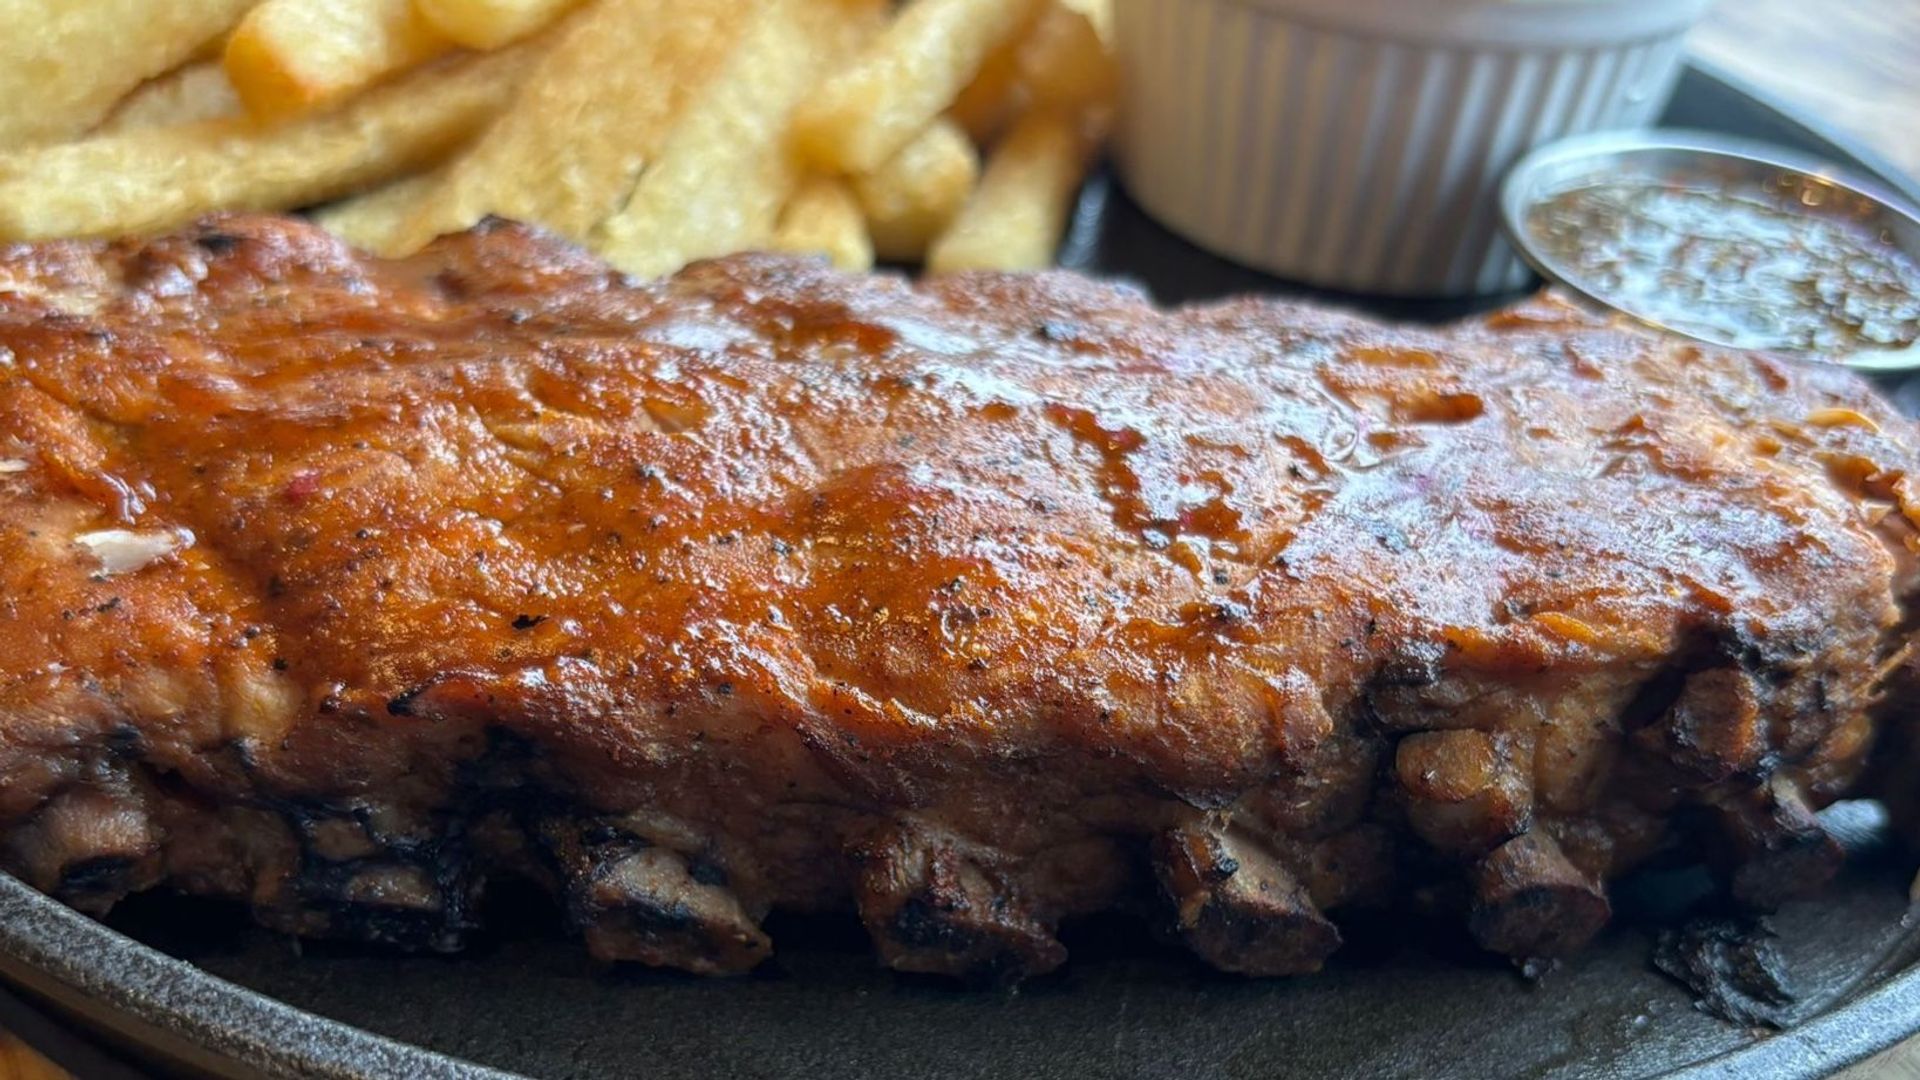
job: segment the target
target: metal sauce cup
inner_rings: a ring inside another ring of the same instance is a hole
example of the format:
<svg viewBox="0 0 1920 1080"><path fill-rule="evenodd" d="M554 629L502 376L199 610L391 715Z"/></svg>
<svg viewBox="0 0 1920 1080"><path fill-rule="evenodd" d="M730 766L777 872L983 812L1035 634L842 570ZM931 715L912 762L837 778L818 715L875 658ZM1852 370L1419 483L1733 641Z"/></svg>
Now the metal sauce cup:
<svg viewBox="0 0 1920 1080"><path fill-rule="evenodd" d="M1565 139L1529 153L1508 175L1500 191L1503 223L1514 246L1541 276L1593 303L1648 326L1717 345L1734 344L1690 330L1665 325L1646 312L1632 309L1556 257L1531 230L1530 217L1535 207L1559 195L1590 186L1640 179L1762 196L1780 210L1804 207L1807 214L1846 220L1920 263L1920 214L1875 183L1851 177L1821 160L1759 142L1705 132L1656 130L1606 133ZM1824 358L1868 371L1920 371L1920 342L1901 349L1865 351ZM1798 193L1792 201L1777 198L1782 193Z"/></svg>

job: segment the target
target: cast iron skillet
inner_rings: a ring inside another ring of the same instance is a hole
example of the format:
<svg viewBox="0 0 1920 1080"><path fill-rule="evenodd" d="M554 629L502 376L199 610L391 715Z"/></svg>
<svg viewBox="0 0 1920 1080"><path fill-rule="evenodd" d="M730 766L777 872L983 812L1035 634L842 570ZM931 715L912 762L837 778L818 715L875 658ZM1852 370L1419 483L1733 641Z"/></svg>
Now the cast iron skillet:
<svg viewBox="0 0 1920 1080"><path fill-rule="evenodd" d="M534 896L495 899L488 935L459 957L406 957L375 949L293 942L251 928L240 909L159 896L130 901L103 927L0 875L0 975L20 992L0 995L0 1023L44 1045L85 1076L135 1077L98 1036L149 1070L228 1076L495 1078L504 1070L546 1077L974 1077L1533 1076L1823 1076L1920 1031L1920 929L1909 921L1907 884L1914 869L1886 846L1882 816L1869 804L1844 804L1831 812L1855 853L1845 877L1819 902L1793 905L1770 922L1795 1001L1784 1008L1785 1033L1752 1030L1707 1015L1689 990L1653 971L1655 936L1701 912L1710 891L1697 869L1657 868L1618 888L1619 918L1589 952L1533 982L1471 948L1454 929L1399 923L1349 926L1350 944L1318 978L1258 981L1224 977L1153 941L1140 924L1109 916L1065 928L1070 965L1013 993L976 992L878 970L861 931L847 919L775 919L778 960L746 979L713 981L654 971L597 969L557 930L558 916ZM1070 266L1138 278L1167 302L1286 287L1195 251L1151 224L1103 177L1089 185L1063 257ZM1920 187L1863 153L1850 152L1718 74L1689 70L1667 121L1768 139L1874 174L1919 203ZM1328 299L1398 317L1435 320L1465 314L1459 306ZM1920 414L1920 379L1886 388Z"/></svg>

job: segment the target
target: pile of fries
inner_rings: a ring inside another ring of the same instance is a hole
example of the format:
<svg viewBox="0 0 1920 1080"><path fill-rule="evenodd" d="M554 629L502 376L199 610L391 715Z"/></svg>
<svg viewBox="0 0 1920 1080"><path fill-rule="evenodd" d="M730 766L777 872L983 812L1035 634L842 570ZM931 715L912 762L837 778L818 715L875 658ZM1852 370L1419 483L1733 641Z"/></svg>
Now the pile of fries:
<svg viewBox="0 0 1920 1080"><path fill-rule="evenodd" d="M1085 169L1107 127L1116 81L1104 0L458 0L27 0L0 42L0 240L107 237L172 229L215 209L308 210L344 239L379 254L402 255L492 214L533 223L581 243L632 275L666 274L695 259L755 248L826 254L844 268L868 268L876 258L938 270L1035 268L1051 263Z"/></svg>

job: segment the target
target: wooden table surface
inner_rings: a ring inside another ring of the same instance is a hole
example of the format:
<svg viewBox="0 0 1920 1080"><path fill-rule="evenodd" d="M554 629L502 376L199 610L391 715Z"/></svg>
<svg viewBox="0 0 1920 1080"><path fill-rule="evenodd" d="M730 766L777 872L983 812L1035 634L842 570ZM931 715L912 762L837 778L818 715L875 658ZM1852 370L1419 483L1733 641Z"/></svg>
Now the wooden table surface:
<svg viewBox="0 0 1920 1080"><path fill-rule="evenodd" d="M1913 175L1920 176L1920 0L1725 0L1691 41L1695 52L1837 128ZM1843 1080L1920 1080L1920 1039L1848 1071ZM19 1042L0 1032L0 1080L63 1080L66 1076Z"/></svg>
<svg viewBox="0 0 1920 1080"><path fill-rule="evenodd" d="M0 1033L0 1080L69 1080L66 1073L52 1065L30 1048L4 1033Z"/></svg>
<svg viewBox="0 0 1920 1080"><path fill-rule="evenodd" d="M1912 176L1920 176L1920 0L1720 0L1715 12L1690 40L1695 53L1724 67L1870 147Z"/></svg>

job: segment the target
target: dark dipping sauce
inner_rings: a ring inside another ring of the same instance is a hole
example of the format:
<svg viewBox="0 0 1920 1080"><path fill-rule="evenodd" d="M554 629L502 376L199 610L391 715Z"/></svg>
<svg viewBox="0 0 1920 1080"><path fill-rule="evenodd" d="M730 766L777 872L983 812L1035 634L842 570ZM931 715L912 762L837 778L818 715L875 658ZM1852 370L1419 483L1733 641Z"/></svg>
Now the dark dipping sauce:
<svg viewBox="0 0 1920 1080"><path fill-rule="evenodd" d="M1809 178L1785 177L1776 189L1741 191L1653 179L1622 180L1568 190L1539 203L1528 215L1527 228L1570 283L1641 319L1693 336L1726 345L1836 355L1905 349L1920 340L1920 266L1869 223L1852 219L1839 203L1847 194Z"/></svg>

